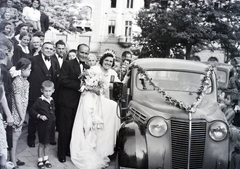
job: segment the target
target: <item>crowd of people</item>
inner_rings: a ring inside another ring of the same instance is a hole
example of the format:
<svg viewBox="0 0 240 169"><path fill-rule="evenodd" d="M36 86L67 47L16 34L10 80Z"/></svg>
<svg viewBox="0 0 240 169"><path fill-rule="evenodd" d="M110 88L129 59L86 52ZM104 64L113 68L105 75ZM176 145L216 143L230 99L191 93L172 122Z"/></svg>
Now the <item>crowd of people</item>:
<svg viewBox="0 0 240 169"><path fill-rule="evenodd" d="M67 45L64 41L60 40L55 43L44 40L45 33L48 29L49 20L46 14L44 14L44 6L40 4L40 0L33 0L29 6L16 3L20 1L6 0L0 7L0 66L1 70L0 79L0 131L0 168L6 167L7 161L11 161L16 169L26 164L17 158L16 153L17 145L22 129L24 122L28 127L27 143L29 147L35 147L36 132L39 138L38 157L36 164L39 169L52 167L49 157L49 146L58 144L58 160L62 163L66 162L66 157L71 155L71 159L78 168L99 168L106 167L109 161L108 157L114 153L114 148L116 141L116 133L119 128L120 121L114 112L117 110L117 103L111 99L110 92L113 86L112 81L127 83L127 70L132 60L132 53L126 53L123 60L116 57L113 51L107 50L100 57L90 52L90 47L86 44L79 44L77 49L68 49ZM86 86L87 72L95 74L90 79L96 78L99 86L92 87ZM56 130L59 133L57 141L55 135ZM26 114L30 116L26 122ZM90 163L93 159L96 163ZM99 85L101 81L103 85Z"/></svg>
<svg viewBox="0 0 240 169"><path fill-rule="evenodd" d="M233 64L234 68L234 71L231 72L229 76L230 76L229 82L226 90L219 90L219 94L218 101L220 106L222 110L226 116L229 123L230 124L232 124L238 127L240 127L240 120L239 116L240 106L239 108L240 102L239 96L240 86L240 64Z"/></svg>

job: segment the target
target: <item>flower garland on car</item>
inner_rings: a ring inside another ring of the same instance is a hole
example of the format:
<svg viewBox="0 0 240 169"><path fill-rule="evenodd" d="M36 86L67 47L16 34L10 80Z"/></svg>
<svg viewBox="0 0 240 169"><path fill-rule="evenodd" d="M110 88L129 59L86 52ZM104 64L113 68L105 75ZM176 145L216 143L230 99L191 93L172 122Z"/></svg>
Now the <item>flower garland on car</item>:
<svg viewBox="0 0 240 169"><path fill-rule="evenodd" d="M201 84L198 90L196 100L191 105L187 105L182 102L183 101L178 101L178 100L172 97L165 91L155 84L152 80L147 74L145 69L138 65L132 65L131 69L132 67L137 68L139 72L143 75L149 84L149 85L153 86L154 90L155 90L165 98L165 101L172 105L176 106L176 107L181 109L189 113L193 113L196 112L196 109L198 106L202 101L204 94L208 87L208 79L210 79L214 70L213 66L208 67L206 70L207 73L206 74L201 81Z"/></svg>
<svg viewBox="0 0 240 169"><path fill-rule="evenodd" d="M81 83L80 92L87 91L93 92L94 93L98 95L103 94L104 94L104 86L106 85L105 83L103 74L101 72L97 71L93 68L89 68L91 69L84 70L84 71L79 78L81 81Z"/></svg>

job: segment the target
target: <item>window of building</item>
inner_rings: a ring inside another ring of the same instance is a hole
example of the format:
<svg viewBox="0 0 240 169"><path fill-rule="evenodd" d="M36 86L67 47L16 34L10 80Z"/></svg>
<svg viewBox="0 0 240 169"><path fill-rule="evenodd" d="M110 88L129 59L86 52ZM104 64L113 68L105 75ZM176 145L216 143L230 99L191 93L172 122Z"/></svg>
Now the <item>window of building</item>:
<svg viewBox="0 0 240 169"><path fill-rule="evenodd" d="M115 20L109 20L108 27L108 34L115 34Z"/></svg>
<svg viewBox="0 0 240 169"><path fill-rule="evenodd" d="M117 0L111 0L111 8L116 8Z"/></svg>
<svg viewBox="0 0 240 169"><path fill-rule="evenodd" d="M125 21L125 36L131 36L132 28L132 21Z"/></svg>
<svg viewBox="0 0 240 169"><path fill-rule="evenodd" d="M127 0L127 8L133 8L133 0Z"/></svg>

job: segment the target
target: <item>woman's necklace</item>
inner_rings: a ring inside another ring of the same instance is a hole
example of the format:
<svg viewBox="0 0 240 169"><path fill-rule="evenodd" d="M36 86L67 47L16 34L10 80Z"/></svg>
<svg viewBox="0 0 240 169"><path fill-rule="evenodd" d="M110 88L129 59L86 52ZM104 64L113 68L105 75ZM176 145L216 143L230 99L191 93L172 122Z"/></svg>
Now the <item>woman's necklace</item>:
<svg viewBox="0 0 240 169"><path fill-rule="evenodd" d="M107 70L102 67L101 68L104 78L105 77L109 76L108 75L108 70Z"/></svg>

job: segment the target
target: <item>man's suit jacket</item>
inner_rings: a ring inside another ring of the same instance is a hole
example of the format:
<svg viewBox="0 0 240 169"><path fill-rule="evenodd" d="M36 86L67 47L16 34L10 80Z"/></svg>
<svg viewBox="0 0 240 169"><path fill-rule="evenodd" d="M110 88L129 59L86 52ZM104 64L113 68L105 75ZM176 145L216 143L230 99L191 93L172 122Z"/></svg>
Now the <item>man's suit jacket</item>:
<svg viewBox="0 0 240 169"><path fill-rule="evenodd" d="M29 95L29 107L31 107L33 103L37 100L37 98L41 96L41 91L40 91L42 83L43 82L46 80L51 80L56 86L58 79L57 81L59 74L59 68L57 62L53 59L51 59L51 66L50 70L48 70L43 60L42 55L38 55L31 58L30 57L32 67L31 68L31 73L28 79L30 84Z"/></svg>
<svg viewBox="0 0 240 169"><path fill-rule="evenodd" d="M56 104L56 108L58 105L57 106L59 95L59 91L60 85L58 81L56 85L55 85L54 100ZM59 73L61 68L61 67L59 63L57 54L55 54L52 56L50 57L57 62L59 69ZM63 56L63 63L66 59L66 56ZM58 112L58 109L57 110Z"/></svg>
<svg viewBox="0 0 240 169"><path fill-rule="evenodd" d="M59 64L58 60L57 56L58 57L55 53L51 58L57 61L59 67L61 68L60 64ZM63 56L63 61L67 60L66 59L66 56Z"/></svg>
<svg viewBox="0 0 240 169"><path fill-rule="evenodd" d="M41 13L40 20L41 27L41 31L44 33L48 30L49 26L49 19L48 15L44 14L46 13Z"/></svg>
<svg viewBox="0 0 240 169"><path fill-rule="evenodd" d="M73 60L68 60L64 61L60 71L59 80L60 87L59 91L58 100L58 104L65 107L71 108L75 108L78 106L80 95L79 88L80 90L80 82L79 77L81 74L79 63L77 59L76 58ZM84 63L83 65L83 69L88 69L89 67L88 65Z"/></svg>

